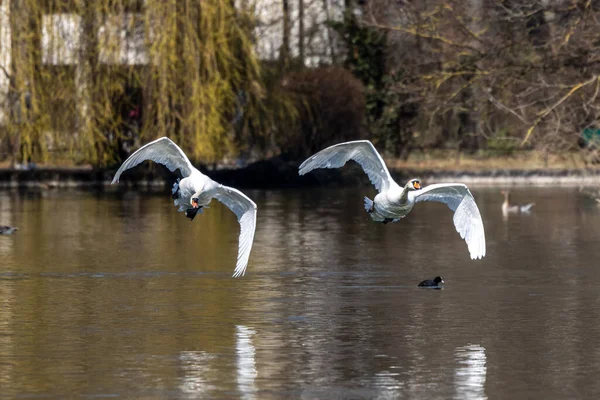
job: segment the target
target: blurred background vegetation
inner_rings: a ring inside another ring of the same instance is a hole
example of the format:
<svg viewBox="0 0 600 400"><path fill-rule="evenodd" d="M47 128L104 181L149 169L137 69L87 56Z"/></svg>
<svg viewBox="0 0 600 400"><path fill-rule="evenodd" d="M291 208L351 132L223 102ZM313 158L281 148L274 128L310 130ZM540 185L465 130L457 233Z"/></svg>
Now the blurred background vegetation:
<svg viewBox="0 0 600 400"><path fill-rule="evenodd" d="M0 163L111 166L117 164L144 143L166 134L182 146L195 163L238 165L275 156L298 160L328 145L345 140L369 138L389 156L400 157L443 150L480 156L509 156L525 149L548 155L576 153L596 161L596 145L600 137L599 111L600 1L404 0L59 0L0 0Z"/></svg>

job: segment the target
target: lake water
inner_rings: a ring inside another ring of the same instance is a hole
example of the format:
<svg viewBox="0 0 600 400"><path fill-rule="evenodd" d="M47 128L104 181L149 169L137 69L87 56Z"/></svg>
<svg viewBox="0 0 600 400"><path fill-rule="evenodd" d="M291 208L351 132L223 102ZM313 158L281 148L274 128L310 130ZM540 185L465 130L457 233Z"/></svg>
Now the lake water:
<svg viewBox="0 0 600 400"><path fill-rule="evenodd" d="M534 399L597 398L600 393L600 292L598 288L600 244L600 207L580 194L576 188L512 190L513 202L536 202L532 215L501 216L499 188L472 187L483 217L487 239L487 256L483 260L471 261L465 244L454 230L451 212L441 204L419 204L405 220L387 225L373 223L362 208L362 196L375 193L371 186L359 189L259 191L246 190L259 207L257 232L246 277L232 280L239 228L233 214L215 202L191 223L173 207L168 190L160 194L138 192L98 193L58 190L35 193L0 192L0 224L14 224L21 229L14 235L0 237L0 398L245 399L497 399ZM417 289L418 281L442 275L446 281L445 290Z"/></svg>

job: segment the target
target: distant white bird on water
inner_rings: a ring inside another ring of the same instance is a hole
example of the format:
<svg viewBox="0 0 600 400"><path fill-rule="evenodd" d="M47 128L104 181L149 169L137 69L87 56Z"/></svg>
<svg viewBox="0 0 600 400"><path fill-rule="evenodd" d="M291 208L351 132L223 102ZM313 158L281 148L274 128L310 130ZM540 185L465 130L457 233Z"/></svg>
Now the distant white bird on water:
<svg viewBox="0 0 600 400"><path fill-rule="evenodd" d="M504 195L504 200L502 204L502 210L503 214L514 213L530 213L531 209L536 203L531 203L524 205L514 205L510 203L510 190L501 190L500 193Z"/></svg>
<svg viewBox="0 0 600 400"><path fill-rule="evenodd" d="M349 160L354 160L361 166L375 187L379 192L374 199L364 198L365 208L374 221L386 223L395 222L408 215L416 203L423 201L434 201L446 204L454 213L454 224L459 234L466 242L472 259L478 259L484 257L486 253L485 236L482 218L472 195L466 185L458 183L433 184L423 188L418 179L411 179L404 187L399 186L392 178L383 160L371 142L367 140L360 140L337 144L327 148L315 154L302 163L299 168L299 174L303 175L317 168L340 168Z"/></svg>
<svg viewBox="0 0 600 400"><path fill-rule="evenodd" d="M19 229L17 227L5 226L0 226L0 235L10 235L16 231Z"/></svg>
<svg viewBox="0 0 600 400"><path fill-rule="evenodd" d="M179 168L183 178L173 185L172 195L175 205L179 207L180 212L185 212L187 218L193 220L198 212L215 198L225 205L237 216L241 229L239 239L239 246L237 262L233 277L243 276L246 270L255 232L257 207L255 203L240 191L236 189L219 184L203 174L192 165L183 151L172 141L165 136L143 146L131 155L121 166L116 173L111 184L118 182L121 175L125 170L132 168L146 160L150 160L164 165L172 172Z"/></svg>

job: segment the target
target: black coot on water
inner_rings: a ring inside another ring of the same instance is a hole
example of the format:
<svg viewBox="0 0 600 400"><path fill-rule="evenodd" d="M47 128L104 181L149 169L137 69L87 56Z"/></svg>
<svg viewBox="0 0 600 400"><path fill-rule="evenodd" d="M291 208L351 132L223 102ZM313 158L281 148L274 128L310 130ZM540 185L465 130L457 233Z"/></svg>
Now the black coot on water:
<svg viewBox="0 0 600 400"><path fill-rule="evenodd" d="M425 280L423 281L418 284L419 287L430 287L439 288L443 286L444 282L441 276L437 276L432 280Z"/></svg>

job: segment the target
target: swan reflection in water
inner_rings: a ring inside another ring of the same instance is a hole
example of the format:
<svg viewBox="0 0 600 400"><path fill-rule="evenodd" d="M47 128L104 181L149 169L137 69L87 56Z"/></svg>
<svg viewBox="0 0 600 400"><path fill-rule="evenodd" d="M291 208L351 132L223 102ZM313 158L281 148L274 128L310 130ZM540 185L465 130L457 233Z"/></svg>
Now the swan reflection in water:
<svg viewBox="0 0 600 400"><path fill-rule="evenodd" d="M458 365L455 371L455 399L487 399L485 391L486 372L487 374L485 347L478 345L468 345L455 348L455 357Z"/></svg>
<svg viewBox="0 0 600 400"><path fill-rule="evenodd" d="M254 393L256 392L255 381L257 374L255 358L255 347L252 341L252 337L256 332L248 327L241 325L236 325L236 344L237 366L237 384L238 390L241 394L241 399L254 399Z"/></svg>

